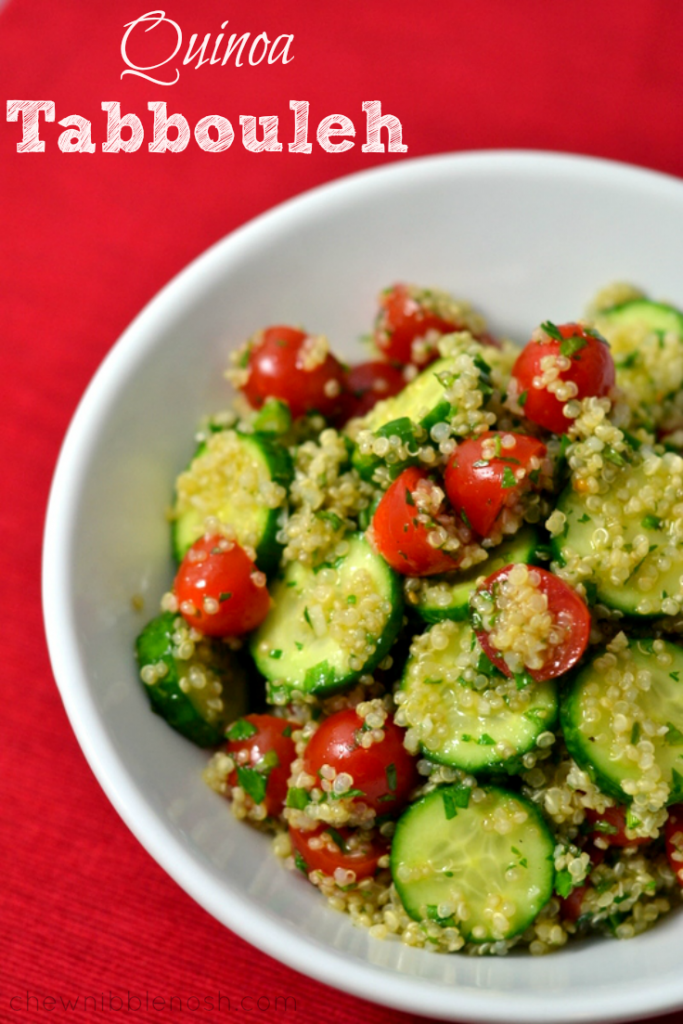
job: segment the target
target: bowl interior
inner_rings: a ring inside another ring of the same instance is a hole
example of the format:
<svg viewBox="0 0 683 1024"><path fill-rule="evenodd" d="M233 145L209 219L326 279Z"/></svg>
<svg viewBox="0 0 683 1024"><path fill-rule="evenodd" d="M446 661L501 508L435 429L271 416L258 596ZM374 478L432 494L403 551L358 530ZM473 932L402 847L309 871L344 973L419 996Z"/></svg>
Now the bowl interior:
<svg viewBox="0 0 683 1024"><path fill-rule="evenodd" d="M578 944L540 961L524 955L495 959L438 956L393 942L374 940L326 906L315 890L274 862L267 839L238 823L199 777L206 757L150 714L132 659L132 641L173 577L165 515L175 477L193 451L193 433L200 415L226 406L230 394L222 376L228 350L266 323L298 323L329 336L334 349L350 359L363 358L359 337L370 329L378 289L398 279L442 287L470 300L490 318L491 328L523 342L539 321L575 319L598 288L614 280L629 280L659 296L683 304L683 185L663 177L604 162L535 154L474 154L406 162L341 181L286 204L219 243L172 282L136 320L106 360L81 404L64 447L52 493L45 540L44 595L48 639L58 684L83 749L110 798L142 843L182 886L220 920L274 956L335 986L405 1009L446 1018L541 1022L551 1012L556 1021L626 1017L683 1004L678 946L683 936L683 918L673 914L651 932L631 942L606 941ZM133 610L132 595L144 597L144 613Z"/></svg>

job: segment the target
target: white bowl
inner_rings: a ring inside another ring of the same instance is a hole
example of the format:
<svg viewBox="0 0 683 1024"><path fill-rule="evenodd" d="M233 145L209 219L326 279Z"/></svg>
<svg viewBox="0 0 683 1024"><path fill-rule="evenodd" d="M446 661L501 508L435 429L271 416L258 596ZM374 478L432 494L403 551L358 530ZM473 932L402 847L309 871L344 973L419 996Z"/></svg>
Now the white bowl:
<svg viewBox="0 0 683 1024"><path fill-rule="evenodd" d="M526 1023L624 1019L683 1006L683 916L673 914L635 941L583 941L542 959L519 954L502 959L439 955L372 938L329 908L315 889L274 861L267 838L234 821L226 805L199 778L206 756L151 715L132 660L132 641L172 578L164 514L175 476L191 454L193 432L201 414L224 407L229 396L222 375L228 349L268 322L295 322L329 335L336 350L351 357L361 355L355 339L370 327L377 290L396 279L441 286L470 299L490 317L492 328L524 340L539 321L574 319L600 285L624 278L683 305L683 183L618 164L567 156L505 152L447 156L402 162L327 185L277 208L224 239L188 267L148 305L108 355L81 402L64 444L51 493L44 546L44 607L51 658L63 701L89 763L121 817L161 866L212 915L273 957L330 985L389 1006L446 1019ZM144 617L132 609L131 596L145 595Z"/></svg>

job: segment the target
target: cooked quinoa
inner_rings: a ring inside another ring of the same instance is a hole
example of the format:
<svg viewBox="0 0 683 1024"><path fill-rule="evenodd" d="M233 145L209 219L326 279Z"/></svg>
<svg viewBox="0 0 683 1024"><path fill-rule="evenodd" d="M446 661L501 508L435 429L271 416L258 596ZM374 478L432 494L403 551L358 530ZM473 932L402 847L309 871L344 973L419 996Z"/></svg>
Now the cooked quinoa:
<svg viewBox="0 0 683 1024"><path fill-rule="evenodd" d="M204 596L199 605L177 599L175 586L162 599L163 636L138 641L141 680L159 714L167 698L186 710L186 719L169 722L202 745L216 747L203 774L207 784L229 802L234 815L271 834L274 852L288 870L301 872L328 901L375 937L444 953L504 955L514 948L543 955L587 934L634 938L680 903L683 828L672 830L670 806L683 800L683 770L676 772L676 746L683 748L683 650L683 454L683 315L665 304L652 303L634 285L616 284L602 290L581 320L563 333L549 320L530 335L539 359L528 383L515 376L520 350L511 342L490 340L482 314L444 292L408 287L408 302L458 328L413 337L405 391L386 396L386 383L373 388L379 400L369 413L341 422L311 412L268 433L261 458L259 413L243 401L201 426L194 460L177 478L172 521L187 543L180 555L194 564L239 546L254 563L250 581L271 594L271 609L249 638L205 636L199 619L218 615L232 592ZM407 467L417 467L423 477L405 495L406 519L397 541L423 531L425 559L450 555L453 567L398 576L375 523L376 511ZM368 779L332 757L311 763L329 721L354 720L353 756L380 757L398 728L412 775L401 807L397 803L399 757L385 767L385 795L370 799ZM498 471L500 507L485 536L473 529L465 504L450 506L446 469L468 438L482 445L474 470ZM617 381L602 394L586 394L574 361L602 335L610 342ZM565 669L579 627L570 603L561 609L543 583L545 573L560 581L584 610L585 643ZM310 335L302 342L296 366L309 375L328 363L332 349L325 335ZM527 416L528 391L560 406L566 427L551 432ZM278 721L288 758L249 746L265 715ZM233 357L230 380L244 390L263 331ZM255 662L270 704L242 699ZM515 454L519 434L542 441L542 452L526 462ZM275 814L266 796L276 769L284 771L282 804ZM528 886L529 863L536 855L544 876ZM210 555L194 553L195 539L215 538ZM344 394L334 377L324 384L327 400ZM391 343L391 327L382 319L380 349ZM431 839L411 824L436 821ZM195 715L210 729L191 735ZM502 573L493 590L484 585L493 571ZM490 860L505 848L506 863Z"/></svg>

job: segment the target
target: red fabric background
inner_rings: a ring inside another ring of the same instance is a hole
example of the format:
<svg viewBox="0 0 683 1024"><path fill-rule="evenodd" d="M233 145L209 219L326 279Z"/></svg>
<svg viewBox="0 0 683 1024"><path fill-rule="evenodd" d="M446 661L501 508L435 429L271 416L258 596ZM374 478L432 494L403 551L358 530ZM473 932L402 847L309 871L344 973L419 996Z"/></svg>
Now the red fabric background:
<svg viewBox="0 0 683 1024"><path fill-rule="evenodd" d="M362 100L375 99L401 119L409 155L476 148L530 147L598 154L683 175L683 6L667 0L572 0L443 0L347 4L233 0L167 0L166 9L186 34L212 32L228 17L229 31L294 32L294 60L287 66L183 68L178 85L164 89L120 72L123 25L152 6L135 0L10 0L0 13L0 307L3 494L0 510L3 564L0 605L6 640L2 674L0 848L2 857L0 1019L24 1021L118 1019L106 1002L112 996L214 996L220 990L243 1020L404 1022L409 1018L334 992L274 963L213 921L167 878L127 831L98 788L71 733L50 670L42 632L39 591L40 539L50 478L64 431L88 379L126 324L170 277L205 247L257 213L317 183L399 157L362 155ZM311 126L330 113L344 113L355 122L360 138L347 154L326 154L314 143L313 155L247 154L238 139L226 154L203 154L193 141L184 154L148 154L149 101L162 99L193 123L205 114L222 113L238 127L240 114L280 114L282 142L291 139L290 99L311 101ZM98 150L105 134L100 102L115 99L142 118L148 136L137 154L66 155L57 150L58 125L43 126L46 154L17 154L21 126L4 121L7 99L54 99L58 120L75 112L91 119ZM143 1021L180 1018L151 1009L118 1016ZM297 1009L284 1015L272 1008L276 996L295 996ZM83 997L104 993L105 1010L83 1012ZM185 1012L183 1017L214 1022L227 1014ZM58 1000L78 998L79 1009L66 1009Z"/></svg>

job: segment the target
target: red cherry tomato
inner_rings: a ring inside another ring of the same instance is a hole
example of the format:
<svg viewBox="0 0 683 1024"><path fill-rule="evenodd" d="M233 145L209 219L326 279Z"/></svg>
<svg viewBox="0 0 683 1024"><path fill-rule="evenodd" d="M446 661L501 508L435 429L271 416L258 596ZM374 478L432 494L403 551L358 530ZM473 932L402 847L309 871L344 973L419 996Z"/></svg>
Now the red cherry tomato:
<svg viewBox="0 0 683 1024"><path fill-rule="evenodd" d="M194 543L185 555L175 579L174 590L181 614L191 626L208 636L238 636L253 630L261 623L269 611L270 601L264 574L260 572L241 546L220 536L204 536Z"/></svg>
<svg viewBox="0 0 683 1024"><path fill-rule="evenodd" d="M354 798L374 809L378 815L390 814L405 803L412 789L420 783L415 758L408 753L403 743L404 731L388 716L382 728L385 738L366 747L362 745L364 720L351 708L335 713L323 721L310 740L304 754L304 771L317 778L323 766L328 765L336 770L337 776L348 775L353 780L344 789L360 791Z"/></svg>
<svg viewBox="0 0 683 1024"><path fill-rule="evenodd" d="M676 804L669 807L665 831L665 840L667 857L671 868L680 884L683 886L683 804Z"/></svg>
<svg viewBox="0 0 683 1024"><path fill-rule="evenodd" d="M290 827L289 834L293 849L302 861L307 873L317 870L328 876L333 877L337 869L354 872L356 881L371 877L377 872L379 859L387 852L387 845L379 835L369 834L366 830L343 828L336 829L324 824L311 831L302 831Z"/></svg>
<svg viewBox="0 0 683 1024"><path fill-rule="evenodd" d="M372 519L371 538L376 548L393 569L402 574L420 576L432 575L457 568L462 556L431 545L428 538L435 528L442 525L453 530L455 522L436 493L437 485L431 481L426 471L416 467L410 467L402 472L383 495ZM427 510L430 505L438 506L431 512Z"/></svg>
<svg viewBox="0 0 683 1024"><path fill-rule="evenodd" d="M546 387L536 387L533 381L543 376L542 361L547 356L566 356L570 362L570 368L560 371L558 381L571 382L577 387L574 397L580 400L590 396L603 397L609 393L615 382L615 366L608 344L597 332L589 331L577 324L571 323L558 326L549 323L543 325L544 333L541 341L531 340L524 348L514 364L512 378L518 402L529 420L555 433L564 433L574 422L564 415L563 408L569 398L559 398Z"/></svg>
<svg viewBox="0 0 683 1024"><path fill-rule="evenodd" d="M387 362L376 360L363 363L350 367L346 374L341 409L338 419L341 425L351 418L364 416L378 401L397 395L405 386L406 382L401 369Z"/></svg>
<svg viewBox="0 0 683 1024"><path fill-rule="evenodd" d="M248 769L259 774L256 780L257 784L260 777L266 780L265 794L263 801L268 815L274 817L281 813L285 804L291 765L296 756L295 745L291 737L292 730L300 727L295 724L269 714L250 714L234 723L227 731L227 735L244 738L229 738L225 749L239 767L229 775L228 781L231 786L242 785L245 780L240 778L239 769ZM245 789L249 793L249 785Z"/></svg>
<svg viewBox="0 0 683 1024"><path fill-rule="evenodd" d="M542 460L546 453L546 445L531 436L508 433L487 432L478 438L467 440L458 445L447 465L445 476L445 488L450 502L477 534L485 538L491 531L504 506L516 502L522 490L533 483L529 476L531 460ZM514 439L513 447L503 447L503 438L506 442L510 438ZM495 443L494 457L485 457Z"/></svg>
<svg viewBox="0 0 683 1024"><path fill-rule="evenodd" d="M443 319L411 295L411 290L404 284L397 284L382 293L380 297L380 309L375 325L374 340L381 352L389 359L402 364L413 363L423 366L437 358L438 352L435 341L427 346L426 350L421 358L416 358L413 349L413 341L418 338L423 338L429 331L441 335L461 329L462 325L456 322Z"/></svg>
<svg viewBox="0 0 683 1024"><path fill-rule="evenodd" d="M584 652L588 643L591 626L590 613L586 605L573 589L552 573L534 566L532 571L540 577L539 591L546 596L549 610L557 625L564 630L564 638L561 643L549 649L542 668L529 670L529 674L537 683L562 675L576 664ZM487 629L477 616L475 622L475 632L483 650L492 662L508 677L514 676L502 654L493 646ZM492 599L492 608L495 612L496 590L514 566L509 565L488 576L477 590L489 593Z"/></svg>
<svg viewBox="0 0 683 1024"><path fill-rule="evenodd" d="M627 808L623 806L606 807L602 813L591 809L586 809L586 821L594 827L587 834L593 840L600 838L610 846L625 847L644 845L651 841L648 837L628 838L626 832Z"/></svg>
<svg viewBox="0 0 683 1024"><path fill-rule="evenodd" d="M313 350L316 340L301 330L286 326L274 326L266 329L252 341L249 349L247 366L248 378L242 389L253 408L260 408L266 399L275 398L287 403L294 418L315 410L326 417L334 416L339 410L344 381L343 365L329 352L318 361Z"/></svg>
<svg viewBox="0 0 683 1024"><path fill-rule="evenodd" d="M576 886L567 897L559 898L561 919L566 921L575 922L580 918L584 899L591 886L587 884L586 885Z"/></svg>

